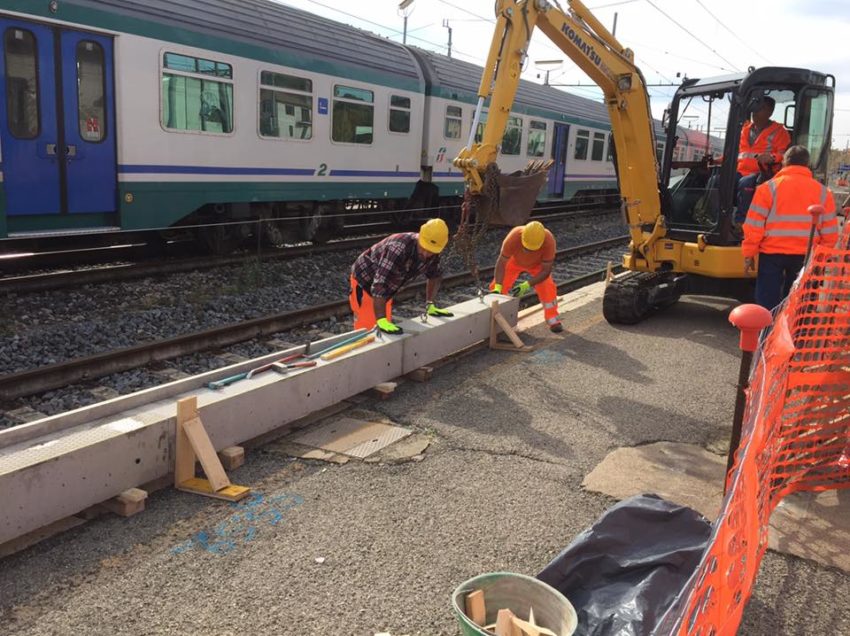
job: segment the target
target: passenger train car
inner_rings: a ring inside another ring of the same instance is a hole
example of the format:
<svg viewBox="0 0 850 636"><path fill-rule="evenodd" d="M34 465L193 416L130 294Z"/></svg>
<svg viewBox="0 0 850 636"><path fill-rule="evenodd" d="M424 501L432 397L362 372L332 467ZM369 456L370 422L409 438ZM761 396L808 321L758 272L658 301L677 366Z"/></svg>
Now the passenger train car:
<svg viewBox="0 0 850 636"><path fill-rule="evenodd" d="M456 205L464 183L450 161L467 141L481 68L406 45L266 0L8 0L0 8L2 55L0 62L0 238L18 238L191 227L214 249L228 248L258 227L270 242L326 239L341 228L344 220L420 207L417 183L433 182L439 206ZM553 158L555 163L542 198L561 201L616 190L607 113L601 103L523 81L503 143L500 164L505 171L521 168L531 159Z"/></svg>

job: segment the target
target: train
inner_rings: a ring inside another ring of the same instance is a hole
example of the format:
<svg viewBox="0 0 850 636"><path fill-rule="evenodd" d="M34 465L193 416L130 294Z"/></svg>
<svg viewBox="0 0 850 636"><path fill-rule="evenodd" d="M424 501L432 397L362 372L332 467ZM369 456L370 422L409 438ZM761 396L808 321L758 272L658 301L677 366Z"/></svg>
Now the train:
<svg viewBox="0 0 850 636"><path fill-rule="evenodd" d="M119 232L193 233L212 251L227 251L254 234L272 244L329 240L350 223L452 213L465 189L461 173L451 163L469 137L481 67L397 42L269 0L172 0L167 4L138 0L7 0L0 11L0 32L3 37L0 102L0 252L16 241L65 236L94 236ZM523 80L503 140L499 163L503 172L523 168L530 159L553 159L548 181L538 197L541 202L586 201L617 193L609 118L602 103ZM681 160L694 157L701 149L680 136ZM660 122L656 126L659 157L665 144Z"/></svg>

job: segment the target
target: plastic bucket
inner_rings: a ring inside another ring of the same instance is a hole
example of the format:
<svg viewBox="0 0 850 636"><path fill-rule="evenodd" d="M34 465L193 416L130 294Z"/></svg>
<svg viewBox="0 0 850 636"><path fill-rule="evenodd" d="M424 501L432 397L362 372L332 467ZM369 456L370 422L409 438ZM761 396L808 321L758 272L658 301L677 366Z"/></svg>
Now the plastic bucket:
<svg viewBox="0 0 850 636"><path fill-rule="evenodd" d="M534 608L535 624L552 630L559 636L571 636L577 628L577 616L574 608L565 597L552 587L535 578L520 574L505 572L498 572L479 575L461 584L452 594L452 607L461 626L461 633L465 636L488 636L489 633L477 626L465 613L465 596L475 590L483 590L486 607L486 625L495 623L499 609L510 608L519 619L527 620L530 608Z"/></svg>

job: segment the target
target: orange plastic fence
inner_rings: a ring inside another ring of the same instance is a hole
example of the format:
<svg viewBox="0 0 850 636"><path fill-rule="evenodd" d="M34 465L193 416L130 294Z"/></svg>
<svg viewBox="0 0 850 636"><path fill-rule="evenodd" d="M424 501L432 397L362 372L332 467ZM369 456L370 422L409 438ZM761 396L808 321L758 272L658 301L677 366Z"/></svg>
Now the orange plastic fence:
<svg viewBox="0 0 850 636"><path fill-rule="evenodd" d="M730 636L736 633L766 548L769 517L776 506L789 492L850 488L850 221L836 248L817 248L784 305L777 311L773 328L761 344L751 376L741 442L734 466L728 477L728 490L708 548L698 569L654 633L682 636Z"/></svg>

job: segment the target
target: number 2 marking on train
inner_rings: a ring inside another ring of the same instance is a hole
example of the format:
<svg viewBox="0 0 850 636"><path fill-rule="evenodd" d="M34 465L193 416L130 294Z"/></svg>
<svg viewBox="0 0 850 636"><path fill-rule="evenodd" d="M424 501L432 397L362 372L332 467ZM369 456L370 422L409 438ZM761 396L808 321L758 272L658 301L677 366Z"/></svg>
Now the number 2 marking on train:
<svg viewBox="0 0 850 636"><path fill-rule="evenodd" d="M328 167L326 163L321 163L316 173L316 176L326 176Z"/></svg>

